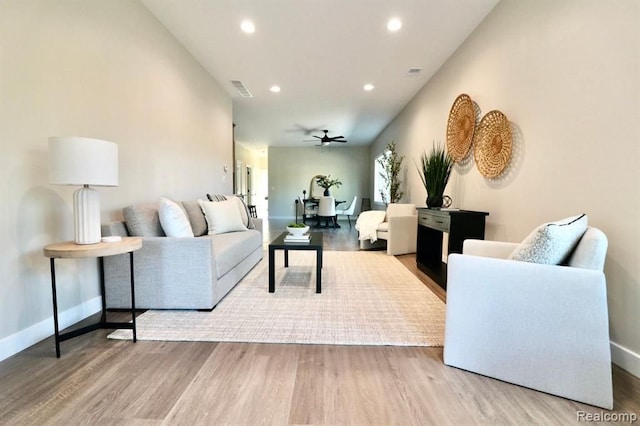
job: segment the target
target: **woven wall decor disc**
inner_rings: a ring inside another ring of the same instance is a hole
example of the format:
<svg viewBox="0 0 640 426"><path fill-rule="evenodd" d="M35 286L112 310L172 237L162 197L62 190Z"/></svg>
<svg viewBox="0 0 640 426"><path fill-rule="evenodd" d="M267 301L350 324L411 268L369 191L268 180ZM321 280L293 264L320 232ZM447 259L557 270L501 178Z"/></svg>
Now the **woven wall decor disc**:
<svg viewBox="0 0 640 426"><path fill-rule="evenodd" d="M494 110L487 113L482 119L475 133L474 140L474 159L477 167L481 174L488 178L494 178L501 174L508 164L511 157L512 149L512 136L510 124L506 116L499 111Z"/></svg>
<svg viewBox="0 0 640 426"><path fill-rule="evenodd" d="M465 94L461 94L455 100L451 108L447 125L447 142L446 144L449 155L453 158L455 162L460 162L466 157L471 147L473 139L475 127L475 112L473 103L470 97Z"/></svg>

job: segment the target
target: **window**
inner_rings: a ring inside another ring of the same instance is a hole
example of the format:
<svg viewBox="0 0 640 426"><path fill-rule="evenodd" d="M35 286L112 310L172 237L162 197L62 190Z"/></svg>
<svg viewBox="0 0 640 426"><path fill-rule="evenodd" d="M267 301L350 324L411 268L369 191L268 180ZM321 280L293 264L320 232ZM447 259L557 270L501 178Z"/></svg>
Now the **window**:
<svg viewBox="0 0 640 426"><path fill-rule="evenodd" d="M378 156L375 160L374 165L374 202L381 203L385 203L380 191L383 191L387 200L389 199L389 195L388 188L385 184L385 179L380 175L385 173L383 166L379 162L392 152L386 151Z"/></svg>

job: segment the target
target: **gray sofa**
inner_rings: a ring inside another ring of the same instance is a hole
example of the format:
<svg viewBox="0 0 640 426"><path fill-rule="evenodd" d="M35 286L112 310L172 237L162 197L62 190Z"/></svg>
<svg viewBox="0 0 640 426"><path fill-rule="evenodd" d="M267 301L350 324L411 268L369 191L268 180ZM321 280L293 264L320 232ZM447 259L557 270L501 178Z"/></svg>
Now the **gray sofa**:
<svg viewBox="0 0 640 426"><path fill-rule="evenodd" d="M102 236L143 236L143 247L134 253L135 294L136 308L147 309L212 309L263 257L261 220L247 216L251 229L208 236L205 217L196 201L182 202L194 232L195 237L169 237L164 235L159 219L157 205L141 204L124 208L125 221L110 222L102 225ZM130 285L129 256L124 255L104 257L106 303L108 308L130 308Z"/></svg>

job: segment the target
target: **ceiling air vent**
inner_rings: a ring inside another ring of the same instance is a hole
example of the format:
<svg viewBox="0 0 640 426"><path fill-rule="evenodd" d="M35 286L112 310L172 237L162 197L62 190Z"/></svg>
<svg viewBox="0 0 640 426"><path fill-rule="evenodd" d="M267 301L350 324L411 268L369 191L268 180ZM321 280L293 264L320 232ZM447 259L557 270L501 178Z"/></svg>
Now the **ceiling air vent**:
<svg viewBox="0 0 640 426"><path fill-rule="evenodd" d="M232 80L231 82L238 92L242 97L253 97L253 96L244 85L241 81L236 80Z"/></svg>
<svg viewBox="0 0 640 426"><path fill-rule="evenodd" d="M419 75L422 71L422 68L414 67L413 67L409 69L407 74L410 76L415 76Z"/></svg>

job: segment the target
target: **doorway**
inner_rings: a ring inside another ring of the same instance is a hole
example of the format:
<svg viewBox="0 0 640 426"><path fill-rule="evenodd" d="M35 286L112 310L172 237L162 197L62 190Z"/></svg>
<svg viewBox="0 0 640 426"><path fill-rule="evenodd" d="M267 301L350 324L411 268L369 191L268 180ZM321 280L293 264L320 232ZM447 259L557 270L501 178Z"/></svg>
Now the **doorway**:
<svg viewBox="0 0 640 426"><path fill-rule="evenodd" d="M249 205L254 205L253 199L255 195L253 191L253 185L252 166L247 165L246 168L246 204Z"/></svg>

